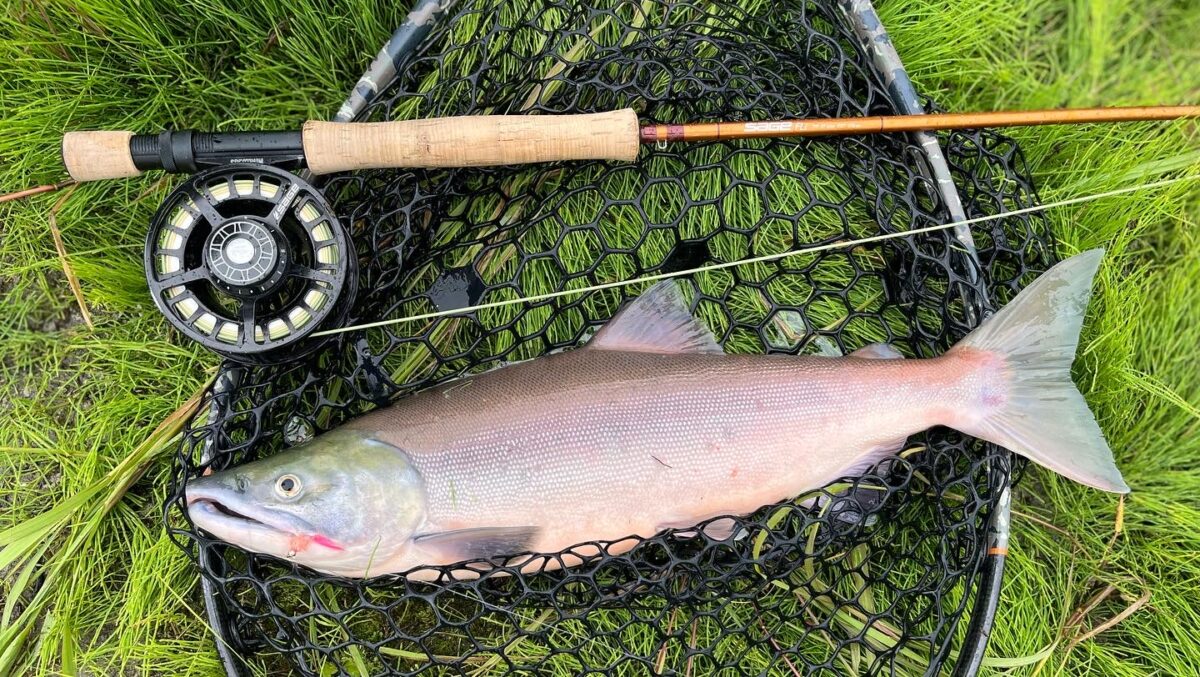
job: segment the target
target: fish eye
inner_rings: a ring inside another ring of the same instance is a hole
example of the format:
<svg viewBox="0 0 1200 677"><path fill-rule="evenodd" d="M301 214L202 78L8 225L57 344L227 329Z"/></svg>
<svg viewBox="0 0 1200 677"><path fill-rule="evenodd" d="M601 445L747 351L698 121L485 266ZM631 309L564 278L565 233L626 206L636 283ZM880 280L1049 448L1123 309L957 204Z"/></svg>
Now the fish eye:
<svg viewBox="0 0 1200 677"><path fill-rule="evenodd" d="M277 494L284 498L290 498L294 497L300 493L302 487L301 480L296 476L292 474L285 474L278 478L275 486Z"/></svg>

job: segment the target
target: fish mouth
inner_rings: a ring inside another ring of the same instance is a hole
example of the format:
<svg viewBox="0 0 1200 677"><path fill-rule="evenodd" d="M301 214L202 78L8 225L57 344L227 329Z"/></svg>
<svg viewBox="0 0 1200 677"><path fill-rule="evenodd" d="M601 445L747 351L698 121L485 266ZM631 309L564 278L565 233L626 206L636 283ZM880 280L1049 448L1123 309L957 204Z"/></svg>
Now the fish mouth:
<svg viewBox="0 0 1200 677"><path fill-rule="evenodd" d="M189 511L196 511L209 516L216 516L220 519L234 521L265 528L287 534L296 535L290 529L277 527L245 514L236 511L220 501L209 498L197 498L188 500L187 506Z"/></svg>
<svg viewBox="0 0 1200 677"><path fill-rule="evenodd" d="M262 507L242 498L234 492L218 487L197 485L187 488L185 495L188 514L196 525L223 539L235 542L257 538L314 536L316 530L303 519L290 514ZM231 534L242 538L229 538Z"/></svg>

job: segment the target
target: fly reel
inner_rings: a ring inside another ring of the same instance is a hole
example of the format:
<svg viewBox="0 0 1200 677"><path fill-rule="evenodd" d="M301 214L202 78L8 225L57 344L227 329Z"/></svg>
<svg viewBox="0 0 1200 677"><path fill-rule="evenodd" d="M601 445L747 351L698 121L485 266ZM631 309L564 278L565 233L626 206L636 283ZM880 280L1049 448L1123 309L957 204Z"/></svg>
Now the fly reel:
<svg viewBox="0 0 1200 677"><path fill-rule="evenodd" d="M319 343L303 341L328 321L334 325L353 297L356 281L356 260L348 238L330 205L313 185L291 173L266 165L228 165L199 172L171 193L155 215L147 239L144 268L154 302L177 330L224 357L245 362L270 362L308 351Z"/></svg>

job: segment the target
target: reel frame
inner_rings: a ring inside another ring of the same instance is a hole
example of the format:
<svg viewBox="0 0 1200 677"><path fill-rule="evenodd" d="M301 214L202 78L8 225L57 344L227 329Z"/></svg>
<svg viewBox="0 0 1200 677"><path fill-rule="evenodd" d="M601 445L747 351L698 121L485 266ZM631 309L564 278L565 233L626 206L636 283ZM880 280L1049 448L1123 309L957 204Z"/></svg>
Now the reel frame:
<svg viewBox="0 0 1200 677"><path fill-rule="evenodd" d="M320 327L339 324L355 295L357 283L357 256L347 232L318 188L295 174L269 165L229 164L202 171L192 176L169 195L153 217L146 240L144 268L152 299L171 325L196 342L228 359L249 363L275 363L303 355L320 345L321 341L304 341Z"/></svg>

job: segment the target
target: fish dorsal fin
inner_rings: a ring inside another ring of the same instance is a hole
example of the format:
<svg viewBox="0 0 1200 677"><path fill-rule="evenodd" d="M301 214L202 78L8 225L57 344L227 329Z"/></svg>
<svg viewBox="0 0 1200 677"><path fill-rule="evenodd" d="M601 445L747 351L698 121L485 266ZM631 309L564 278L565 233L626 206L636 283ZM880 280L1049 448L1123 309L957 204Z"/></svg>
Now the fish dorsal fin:
<svg viewBox="0 0 1200 677"><path fill-rule="evenodd" d="M691 315L676 282L668 280L655 284L612 318L586 346L593 350L660 353L724 353L711 332Z"/></svg>

